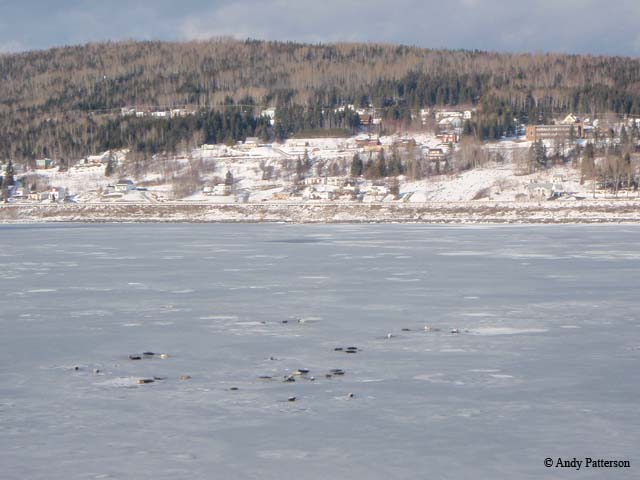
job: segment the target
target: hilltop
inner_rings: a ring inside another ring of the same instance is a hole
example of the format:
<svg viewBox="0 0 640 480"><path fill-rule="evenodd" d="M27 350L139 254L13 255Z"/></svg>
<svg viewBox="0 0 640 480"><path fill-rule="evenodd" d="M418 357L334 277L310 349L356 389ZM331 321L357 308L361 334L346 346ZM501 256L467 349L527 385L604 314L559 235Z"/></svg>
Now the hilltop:
<svg viewBox="0 0 640 480"><path fill-rule="evenodd" d="M175 152L207 143L232 143L256 135L264 141L285 139L295 134L340 129L348 136L364 127L379 133L405 128L425 128L419 113L424 109L446 106L475 109L478 114L465 124L465 133L481 138L496 138L515 133L518 123L543 123L562 112L640 114L640 60L622 57L551 54L501 54L490 52L455 50L433 50L397 45L343 43L339 44L313 45L288 42L242 41L224 39L199 42L134 42L89 44L0 56L0 160L31 163L37 158L76 159L112 148L128 148L148 156L164 151ZM171 118L170 111L184 112ZM153 111L168 113L151 117ZM122 117L123 110L135 114Z"/></svg>

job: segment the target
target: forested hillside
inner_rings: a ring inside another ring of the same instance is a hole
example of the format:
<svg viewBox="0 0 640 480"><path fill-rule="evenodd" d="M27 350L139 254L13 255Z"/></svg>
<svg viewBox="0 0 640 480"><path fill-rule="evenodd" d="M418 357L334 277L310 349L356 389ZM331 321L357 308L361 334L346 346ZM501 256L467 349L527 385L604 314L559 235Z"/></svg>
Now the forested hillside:
<svg viewBox="0 0 640 480"><path fill-rule="evenodd" d="M204 42L174 43L154 42L101 43L0 56L0 159L29 160L42 156L76 158L109 148L127 147L147 153L177 149L197 143L231 141L254 135L266 138L285 137L303 129L355 129L359 120L349 112L334 112L335 108L347 104L376 107L389 125L411 124L411 113L423 107L469 105L478 107L479 134L497 136L512 129L513 116L532 123L545 121L552 115L569 111L590 115L610 112L640 115L640 59L552 54L502 54L473 51L430 50L403 46L364 44L310 45L291 43L221 39ZM119 108L127 106L150 109L185 105L199 113L193 116L169 119L121 117ZM276 126L271 127L265 119L255 117L268 106L277 108Z"/></svg>

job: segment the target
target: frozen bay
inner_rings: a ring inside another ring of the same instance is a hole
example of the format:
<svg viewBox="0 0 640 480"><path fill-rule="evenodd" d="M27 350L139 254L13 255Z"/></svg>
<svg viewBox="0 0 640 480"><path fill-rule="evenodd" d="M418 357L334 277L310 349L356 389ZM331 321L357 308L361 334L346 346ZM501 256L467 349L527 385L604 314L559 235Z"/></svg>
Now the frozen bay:
<svg viewBox="0 0 640 480"><path fill-rule="evenodd" d="M640 226L225 225L0 225L0 463L3 479L61 479L358 478L500 479L569 478L571 469L544 468L544 458L594 458L631 460L631 469L581 469L580 478L636 478L640 432L638 368L640 360ZM147 351L168 354L132 360L127 356ZM282 379L300 368L311 370L287 383ZM139 385L137 380L156 377L155 383ZM326 377L333 369L343 369L345 374ZM358 353L344 351L354 345Z"/></svg>

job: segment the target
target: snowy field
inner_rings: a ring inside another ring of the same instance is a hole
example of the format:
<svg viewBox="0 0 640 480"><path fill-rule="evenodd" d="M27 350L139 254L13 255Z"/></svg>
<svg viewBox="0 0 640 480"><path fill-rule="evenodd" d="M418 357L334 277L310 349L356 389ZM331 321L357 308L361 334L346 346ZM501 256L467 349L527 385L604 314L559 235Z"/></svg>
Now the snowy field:
<svg viewBox="0 0 640 480"><path fill-rule="evenodd" d="M74 225L0 225L0 477L5 480L140 479L331 479L441 479L638 478L640 431L638 367L640 360L639 306L640 226L585 226L255 225ZM544 459L587 457L631 461L631 469L547 469Z"/></svg>

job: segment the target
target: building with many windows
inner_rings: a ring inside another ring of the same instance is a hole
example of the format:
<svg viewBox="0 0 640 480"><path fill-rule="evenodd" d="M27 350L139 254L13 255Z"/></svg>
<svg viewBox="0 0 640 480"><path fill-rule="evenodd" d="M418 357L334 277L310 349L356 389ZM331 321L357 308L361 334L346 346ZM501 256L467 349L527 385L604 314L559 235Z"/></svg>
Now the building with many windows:
<svg viewBox="0 0 640 480"><path fill-rule="evenodd" d="M575 124L536 125L528 125L526 128L526 140L530 141L545 140L551 140L559 138L569 139L572 135L575 138L583 138L583 127L582 123L577 123Z"/></svg>

